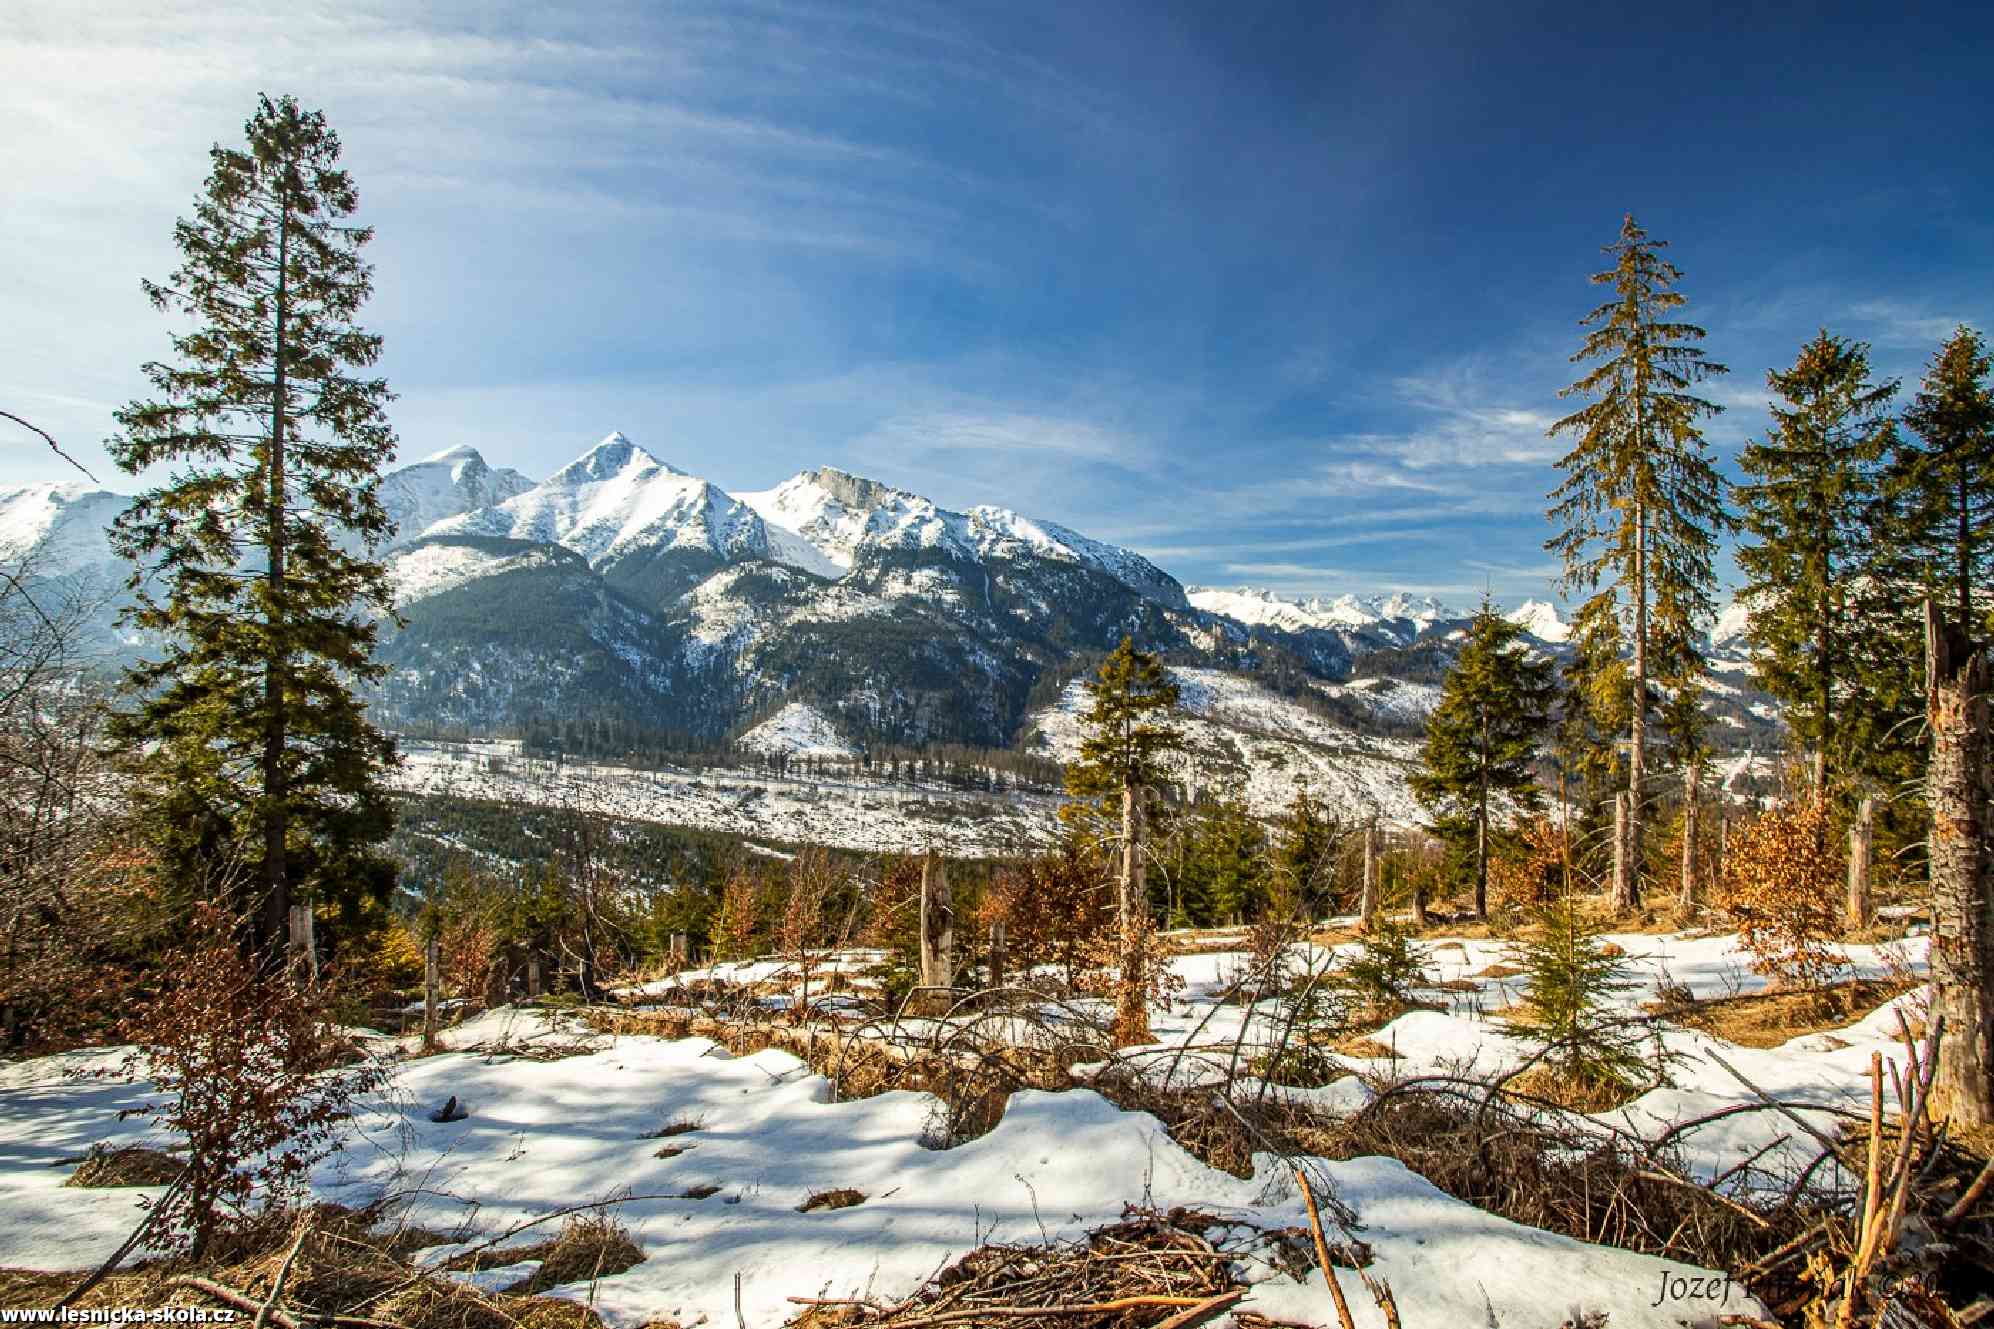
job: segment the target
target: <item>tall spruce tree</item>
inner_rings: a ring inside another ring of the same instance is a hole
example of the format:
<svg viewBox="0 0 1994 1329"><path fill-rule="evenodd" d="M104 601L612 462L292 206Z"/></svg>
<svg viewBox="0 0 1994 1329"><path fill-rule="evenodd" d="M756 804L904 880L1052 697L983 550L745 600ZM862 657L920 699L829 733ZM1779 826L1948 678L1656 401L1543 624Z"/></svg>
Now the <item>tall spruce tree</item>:
<svg viewBox="0 0 1994 1329"><path fill-rule="evenodd" d="M1871 382L1868 348L1822 331L1802 348L1791 369L1769 371L1767 384L1777 395L1771 429L1744 449L1739 462L1750 479L1737 490L1744 540L1736 551L1750 613L1748 633L1756 648L1753 669L1762 687L1785 704L1785 722L1813 754L1813 782L1817 795L1826 791L1830 767L1845 775L1882 737L1864 726L1874 707L1850 699L1861 678L1856 637L1867 630L1866 621L1849 615L1874 538L1868 521L1877 499L1880 468L1895 442L1895 425L1888 412L1897 384Z"/></svg>
<svg viewBox="0 0 1994 1329"><path fill-rule="evenodd" d="M213 147L207 186L174 232L182 264L165 283L144 283L153 304L187 326L171 337L174 359L143 366L158 396L123 408L108 451L127 473L173 467L163 484L140 495L112 528L113 545L136 565L129 622L150 634L160 653L129 671L137 706L122 718L123 736L144 751L142 788L156 859L181 882L229 871L255 947L268 958L280 955L293 902L353 905L387 894L393 868L373 851L392 826L381 772L396 759L392 741L367 722L355 686L381 673L372 656L378 616L393 613L384 567L369 556L391 527L377 496L378 475L397 445L383 408L392 397L383 379L358 374L378 360L382 341L353 322L371 291L371 269L358 257L372 230L344 225L358 198L323 115L265 96L247 125L244 148Z"/></svg>
<svg viewBox="0 0 1994 1329"><path fill-rule="evenodd" d="M1889 534L1913 578L1925 585L1953 623L1969 637L1980 638L1994 631L1994 388L1990 388L1990 358L1979 332L1961 325L1934 355L1904 421L1918 442L1903 438L1892 460L1889 478L1896 524Z"/></svg>
<svg viewBox="0 0 1994 1329"><path fill-rule="evenodd" d="M1535 770L1538 748L1556 692L1553 660L1536 656L1520 643L1524 629L1501 616L1486 597L1469 627L1467 641L1445 681L1441 700L1428 721L1422 768L1409 779L1412 792L1435 817L1435 832L1448 843L1456 861L1470 864L1477 918L1486 918L1492 811L1499 799L1529 811L1542 805Z"/></svg>
<svg viewBox="0 0 1994 1329"><path fill-rule="evenodd" d="M1613 893L1622 909L1639 905L1639 862L1649 753L1647 720L1663 699L1653 689L1694 693L1701 677L1700 626L1714 614L1712 561L1718 533L1727 527L1722 484L1698 424L1722 409L1690 392L1699 381L1727 371L1695 346L1704 330L1670 317L1686 300L1674 287L1682 274L1629 215L1615 244L1604 247L1614 265L1590 278L1615 293L1581 321L1590 330L1571 360L1595 365L1559 395L1591 398L1587 405L1553 424L1551 436L1574 435L1577 443L1558 463L1566 478L1551 495L1550 519L1561 529L1545 546L1564 560L1563 588L1588 594L1577 615L1580 629L1596 639L1617 631L1630 654L1627 849ZM1697 708L1678 704L1674 714L1679 747L1695 733Z"/></svg>
<svg viewBox="0 0 1994 1329"><path fill-rule="evenodd" d="M1179 690L1155 656L1138 650L1127 635L1085 686L1092 703L1081 719L1086 731L1077 759L1066 768L1065 788L1075 800L1060 809L1065 821L1112 820L1119 814L1120 865L1117 896L1121 973L1114 1035L1120 1044L1148 1042L1146 947L1147 932L1144 844L1147 799L1162 775L1163 754L1182 746L1181 732L1167 720L1179 699Z"/></svg>

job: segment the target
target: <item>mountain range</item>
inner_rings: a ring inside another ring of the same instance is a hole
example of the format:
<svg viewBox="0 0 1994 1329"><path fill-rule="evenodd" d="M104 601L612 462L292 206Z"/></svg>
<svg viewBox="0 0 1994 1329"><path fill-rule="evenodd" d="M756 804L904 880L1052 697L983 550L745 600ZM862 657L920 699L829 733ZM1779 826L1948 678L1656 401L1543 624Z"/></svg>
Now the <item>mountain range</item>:
<svg viewBox="0 0 1994 1329"><path fill-rule="evenodd" d="M612 433L542 481L487 464L474 448L455 447L388 474L380 491L397 529L386 551L403 623L384 628L381 653L390 671L372 699L382 722L405 730L548 733L567 747L605 752L660 739L708 746L803 732L808 750L887 744L1006 748L1044 740L1042 721L1096 656L1128 634L1181 667L1246 677L1263 690L1361 733L1416 732L1468 614L1428 598L1397 595L1291 599L1254 589L1187 588L1143 556L999 506L954 511L907 491L827 467L802 472L770 490L730 494ZM41 546L38 571L110 588L123 578L102 531L126 500L111 492L61 483L0 491L0 557ZM1772 722L1746 688L1731 614L1712 643L1734 729L1756 732ZM1557 653L1567 630L1550 603L1530 602L1511 613L1541 649Z"/></svg>

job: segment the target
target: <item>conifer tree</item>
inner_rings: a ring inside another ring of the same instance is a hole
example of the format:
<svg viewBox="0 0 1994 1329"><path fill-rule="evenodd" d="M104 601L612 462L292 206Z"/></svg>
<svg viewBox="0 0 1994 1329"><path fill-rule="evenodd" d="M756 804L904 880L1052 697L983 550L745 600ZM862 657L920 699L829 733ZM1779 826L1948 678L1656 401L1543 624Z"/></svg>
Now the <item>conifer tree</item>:
<svg viewBox="0 0 1994 1329"><path fill-rule="evenodd" d="M1319 800L1315 798L1305 777L1296 777L1294 797L1276 829L1274 868L1279 883L1309 918L1321 913L1333 883L1334 857L1340 838L1339 829L1331 820Z"/></svg>
<svg viewBox="0 0 1994 1329"><path fill-rule="evenodd" d="M1657 707L1656 685L1675 693L1694 692L1700 680L1699 625L1712 617L1716 535L1727 526L1721 484L1698 424L1722 409L1689 391L1701 380L1726 371L1695 346L1704 330L1670 317L1686 300L1674 287L1682 274L1629 215L1616 242L1605 247L1614 267L1592 275L1593 284L1611 286L1615 294L1581 321L1590 330L1572 361L1597 363L1559 395L1591 398L1587 405L1553 424L1551 436L1576 435L1575 446L1557 463L1566 476L1551 496L1550 519L1561 529L1545 546L1564 560L1563 588L1588 593L1577 617L1588 632L1605 633L1611 620L1631 654L1628 776L1630 848L1614 897L1623 909L1639 905L1638 870L1648 752L1648 716ZM1694 728L1694 708L1678 708L1678 728Z"/></svg>
<svg viewBox="0 0 1994 1329"><path fill-rule="evenodd" d="M1460 859L1470 862L1477 918L1486 918L1492 808L1497 799L1521 809L1534 811L1542 802L1535 775L1537 751L1555 694L1552 660L1535 657L1519 644L1524 629L1501 616L1486 597L1468 629L1467 641L1445 681L1441 701L1429 718L1421 768L1409 781L1415 796L1436 816L1435 830Z"/></svg>
<svg viewBox="0 0 1994 1329"><path fill-rule="evenodd" d="M1148 1042L1150 1035L1145 997L1148 985L1145 969L1148 929L1144 847L1146 800L1162 774L1161 757L1182 745L1181 733L1166 718L1179 701L1179 690L1155 656L1136 649L1127 635L1085 686L1093 702L1081 718L1086 730L1077 759L1066 768L1065 788L1075 800L1060 810L1066 821L1113 818L1118 803L1121 859L1117 895L1121 967L1115 1035L1119 1044Z"/></svg>
<svg viewBox="0 0 1994 1329"><path fill-rule="evenodd" d="M280 951L293 901L353 903L386 894L393 868L372 849L389 833L392 813L379 775L396 758L391 740L366 721L355 687L381 674L371 655L379 616L393 613L385 568L370 555L390 530L376 487L397 440L385 417L387 383L360 373L378 361L382 341L353 322L371 290L371 269L359 258L372 230L344 225L359 201L323 115L265 96L247 125L245 147L211 149L212 170L192 215L174 228L182 265L163 283L144 283L152 302L187 327L171 337L173 359L144 366L157 397L121 409L109 452L127 473L173 467L163 484L140 495L112 529L114 546L136 565L129 622L147 632L159 651L128 674L138 704L123 720L123 737L146 750L141 788L157 860L179 880L197 881L231 861L242 880L233 907L252 920L250 944L268 958Z"/></svg>
<svg viewBox="0 0 1994 1329"><path fill-rule="evenodd" d="M1919 442L1902 439L1892 462L1889 481L1895 500L1896 527L1887 534L1960 632L1977 640L1994 628L1994 484L1994 386L1990 386L1990 358L1981 336L1963 325L1937 350L1904 421Z"/></svg>
<svg viewBox="0 0 1994 1329"><path fill-rule="evenodd" d="M1739 462L1751 480L1737 490L1745 539L1736 552L1750 614L1748 633L1756 648L1753 667L1761 686L1784 703L1786 723L1813 754L1813 782L1817 795L1825 793L1830 765L1841 770L1881 738L1861 727L1874 708L1847 700L1858 678L1851 639L1865 629L1848 611L1873 537L1868 523L1878 492L1879 471L1896 432L1887 412L1897 384L1870 382L1868 347L1821 332L1803 347L1790 370L1768 372L1768 385L1778 396L1767 435L1745 447Z"/></svg>

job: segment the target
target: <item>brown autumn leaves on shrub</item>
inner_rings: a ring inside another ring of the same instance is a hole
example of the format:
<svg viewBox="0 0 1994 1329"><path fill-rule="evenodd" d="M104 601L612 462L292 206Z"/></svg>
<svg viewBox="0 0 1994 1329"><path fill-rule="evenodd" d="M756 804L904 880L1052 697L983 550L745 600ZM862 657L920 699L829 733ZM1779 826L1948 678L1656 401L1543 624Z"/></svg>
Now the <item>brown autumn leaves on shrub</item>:
<svg viewBox="0 0 1994 1329"><path fill-rule="evenodd" d="M1831 942L1840 927L1839 891L1845 870L1835 818L1823 799L1810 797L1767 810L1733 835L1727 853L1719 903L1739 926L1741 947L1753 957L1753 969L1779 985L1819 988L1847 963Z"/></svg>

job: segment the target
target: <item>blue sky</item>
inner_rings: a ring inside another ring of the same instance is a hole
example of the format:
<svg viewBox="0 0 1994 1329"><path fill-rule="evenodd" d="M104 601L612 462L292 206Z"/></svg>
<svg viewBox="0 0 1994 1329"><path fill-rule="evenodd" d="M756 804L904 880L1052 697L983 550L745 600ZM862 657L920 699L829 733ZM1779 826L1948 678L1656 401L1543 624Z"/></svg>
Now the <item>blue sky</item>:
<svg viewBox="0 0 1994 1329"><path fill-rule="evenodd" d="M1987 127L1994 21L1983 6L1696 6L1624 12L1591 4L846 3L189 5L13 0L0 46L0 224L13 258L0 277L0 407L36 420L117 488L99 444L168 331L138 289L172 269L171 228L202 182L209 143L237 139L258 91L290 92L329 114L374 226L378 291L364 321L381 333L406 458L469 442L497 463L544 475L612 428L727 489L765 488L804 467L829 464L907 486L953 506L998 502L1140 549L1186 581L1308 592L1400 590L1515 600L1550 589L1542 512L1559 446L1545 440L1601 255L1626 210L1669 241L1710 355L1734 369L1710 393L1731 408L1710 433L1726 463L1764 424L1764 376L1819 326L1872 343L1879 373L1911 379L1955 321L1994 331L1994 147ZM0 485L60 477L36 439L0 432Z"/></svg>

